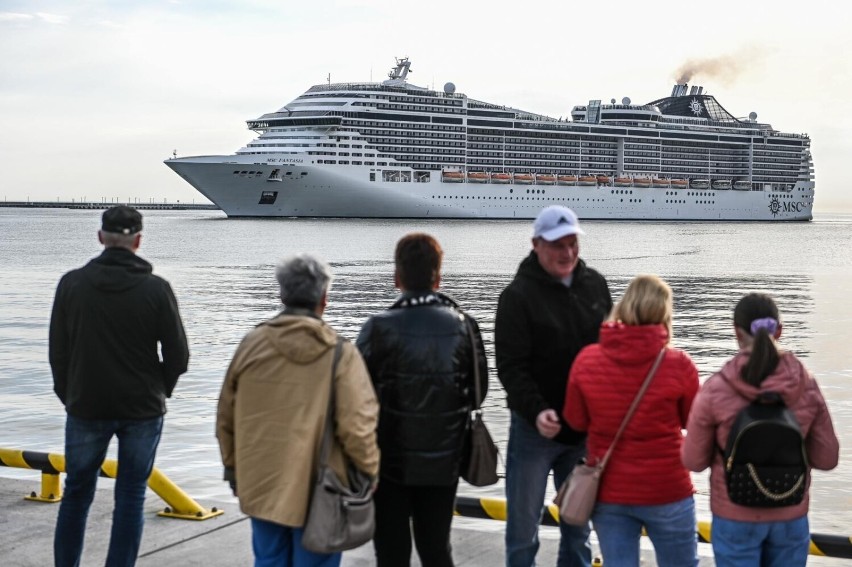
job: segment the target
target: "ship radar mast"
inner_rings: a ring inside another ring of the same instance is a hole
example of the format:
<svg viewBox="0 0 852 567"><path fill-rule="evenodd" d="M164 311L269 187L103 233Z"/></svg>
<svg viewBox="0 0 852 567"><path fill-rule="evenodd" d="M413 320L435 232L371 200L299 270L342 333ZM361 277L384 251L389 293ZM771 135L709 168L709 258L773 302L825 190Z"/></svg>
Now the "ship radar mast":
<svg viewBox="0 0 852 567"><path fill-rule="evenodd" d="M410 68L411 63L408 57L396 58L396 66L388 74L389 79L383 82L384 85L389 85L391 86L404 84L408 73L412 72Z"/></svg>

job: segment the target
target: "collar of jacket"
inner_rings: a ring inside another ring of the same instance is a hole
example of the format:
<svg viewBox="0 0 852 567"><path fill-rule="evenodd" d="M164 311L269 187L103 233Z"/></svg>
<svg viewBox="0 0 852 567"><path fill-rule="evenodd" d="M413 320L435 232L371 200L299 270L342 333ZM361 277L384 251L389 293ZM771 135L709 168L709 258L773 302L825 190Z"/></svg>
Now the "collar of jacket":
<svg viewBox="0 0 852 567"><path fill-rule="evenodd" d="M540 263L536 253L533 249L528 256L521 262L517 274L519 275L565 287L562 281L546 272ZM580 257L572 273L573 277L570 287L574 287L585 275L586 269L586 264Z"/></svg>
<svg viewBox="0 0 852 567"><path fill-rule="evenodd" d="M279 313L282 315L303 316L312 317L316 319L321 319L321 317L313 310L306 308L294 306L290 307L285 306L285 308Z"/></svg>
<svg viewBox="0 0 852 567"><path fill-rule="evenodd" d="M404 308L427 305L441 305L459 309L458 305L451 299L447 296L439 292L432 290L425 291L404 291L396 301L389 309Z"/></svg>

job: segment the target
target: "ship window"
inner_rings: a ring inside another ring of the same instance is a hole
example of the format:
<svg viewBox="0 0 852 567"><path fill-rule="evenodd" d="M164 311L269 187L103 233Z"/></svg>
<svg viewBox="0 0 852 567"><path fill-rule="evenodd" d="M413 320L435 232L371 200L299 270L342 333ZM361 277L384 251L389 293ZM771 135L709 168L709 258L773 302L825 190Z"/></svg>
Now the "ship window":
<svg viewBox="0 0 852 567"><path fill-rule="evenodd" d="M269 205L274 204L277 198L278 192L276 191L263 191L259 200L259 204L264 205Z"/></svg>
<svg viewBox="0 0 852 567"><path fill-rule="evenodd" d="M370 175L370 181L375 181L375 172L371 172Z"/></svg>

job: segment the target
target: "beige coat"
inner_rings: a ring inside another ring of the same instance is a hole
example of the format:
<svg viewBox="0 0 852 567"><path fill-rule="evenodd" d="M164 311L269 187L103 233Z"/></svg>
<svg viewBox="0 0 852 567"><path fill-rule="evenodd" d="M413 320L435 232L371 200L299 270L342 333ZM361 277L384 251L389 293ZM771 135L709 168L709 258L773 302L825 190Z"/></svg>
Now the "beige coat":
<svg viewBox="0 0 852 567"><path fill-rule="evenodd" d="M317 317L282 313L249 332L238 347L229 367L219 400L216 432L227 477L229 469L234 469L241 509L246 515L293 527L303 527L318 459L329 399L331 369L337 333ZM379 453L376 440L378 405L369 376L359 352L351 343L345 342L334 380L336 398L335 435L330 461L335 470L344 478L344 454L360 469L374 477L378 474Z"/></svg>

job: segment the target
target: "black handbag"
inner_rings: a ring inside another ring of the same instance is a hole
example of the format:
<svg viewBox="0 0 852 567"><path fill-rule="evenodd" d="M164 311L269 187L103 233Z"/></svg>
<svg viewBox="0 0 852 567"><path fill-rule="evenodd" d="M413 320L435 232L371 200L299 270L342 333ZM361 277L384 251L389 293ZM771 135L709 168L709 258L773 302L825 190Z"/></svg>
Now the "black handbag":
<svg viewBox="0 0 852 567"><path fill-rule="evenodd" d="M487 486L495 484L498 480L497 465L499 451L486 427L482 417L482 411L479 403L481 396L479 362L477 343L472 326L466 317L466 323L471 342L473 364L474 368L475 408L470 419L461 471L462 478L468 483L474 486Z"/></svg>
<svg viewBox="0 0 852 567"><path fill-rule="evenodd" d="M311 552L327 554L340 552L358 547L372 539L375 526L375 517L372 486L370 477L359 470L347 459L348 488L328 464L333 432L333 418L335 407L334 378L342 349L342 339L338 338L332 365L330 395L321 448L318 468L302 537L302 546Z"/></svg>

